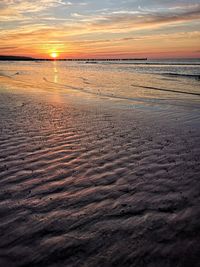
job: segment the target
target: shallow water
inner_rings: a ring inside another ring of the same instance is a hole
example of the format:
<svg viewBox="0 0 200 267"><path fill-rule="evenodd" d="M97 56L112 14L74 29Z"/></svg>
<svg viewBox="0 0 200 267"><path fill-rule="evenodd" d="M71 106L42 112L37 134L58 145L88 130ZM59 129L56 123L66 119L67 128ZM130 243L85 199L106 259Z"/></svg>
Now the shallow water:
<svg viewBox="0 0 200 267"><path fill-rule="evenodd" d="M0 62L0 74L7 76L16 81L21 81L27 89L27 91L31 88L46 90L48 91L52 89L57 90L64 94L80 93L80 97L85 98L95 98L104 97L119 101L128 100L134 102L141 102L142 106L152 103L167 109L169 105L179 104L182 100L186 104L193 105L200 96L200 61L182 61L174 62L170 65L169 61L159 62L149 61L145 64L141 63L133 64L133 62L120 63L112 62L100 62L97 64L86 64L82 62L62 62L58 61L50 62Z"/></svg>
<svg viewBox="0 0 200 267"><path fill-rule="evenodd" d="M198 80L184 77L172 77L167 81L163 75L130 72L113 68L105 64L70 64L65 62L13 63L1 63L1 71L0 110L0 266L116 266L169 267L174 266L185 267L198 266L199 261L200 237L199 210L200 190L199 176L200 170L200 122ZM133 87L133 85L181 91L184 93L155 90Z"/></svg>

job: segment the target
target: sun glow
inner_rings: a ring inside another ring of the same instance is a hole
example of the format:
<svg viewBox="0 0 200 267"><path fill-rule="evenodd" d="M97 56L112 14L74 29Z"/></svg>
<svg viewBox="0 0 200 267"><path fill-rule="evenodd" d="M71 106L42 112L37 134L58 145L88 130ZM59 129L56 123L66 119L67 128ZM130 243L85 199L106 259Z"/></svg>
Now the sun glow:
<svg viewBox="0 0 200 267"><path fill-rule="evenodd" d="M54 59L56 59L58 57L58 53L57 52L53 52L49 55Z"/></svg>

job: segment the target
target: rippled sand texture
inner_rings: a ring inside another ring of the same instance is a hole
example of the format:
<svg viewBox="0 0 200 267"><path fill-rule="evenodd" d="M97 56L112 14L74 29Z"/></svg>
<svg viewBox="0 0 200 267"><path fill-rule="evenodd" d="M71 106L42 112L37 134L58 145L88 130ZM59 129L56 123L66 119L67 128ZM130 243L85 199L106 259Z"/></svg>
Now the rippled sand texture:
<svg viewBox="0 0 200 267"><path fill-rule="evenodd" d="M184 119L154 112L124 109L116 107L110 108L102 103L96 106L80 105L70 102L64 103L47 98L13 93L3 91L0 95L0 235L0 266L78 266L82 267L131 266L159 267L172 266L198 266L200 237L200 211L199 207L200 185L199 179L200 167L199 162L200 154L199 121L189 122Z"/></svg>

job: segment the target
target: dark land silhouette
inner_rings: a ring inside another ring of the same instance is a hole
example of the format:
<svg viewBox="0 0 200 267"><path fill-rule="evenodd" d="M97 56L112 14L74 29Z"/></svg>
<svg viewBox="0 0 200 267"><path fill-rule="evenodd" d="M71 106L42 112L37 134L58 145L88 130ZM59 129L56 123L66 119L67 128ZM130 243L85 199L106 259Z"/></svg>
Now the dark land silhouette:
<svg viewBox="0 0 200 267"><path fill-rule="evenodd" d="M63 59L57 58L55 59L51 58L45 59L41 58L37 58L21 56L4 55L0 55L0 60L3 61L3 60L8 61L56 61L84 61L88 62L103 61L120 61L137 60L147 60L147 58L67 58Z"/></svg>

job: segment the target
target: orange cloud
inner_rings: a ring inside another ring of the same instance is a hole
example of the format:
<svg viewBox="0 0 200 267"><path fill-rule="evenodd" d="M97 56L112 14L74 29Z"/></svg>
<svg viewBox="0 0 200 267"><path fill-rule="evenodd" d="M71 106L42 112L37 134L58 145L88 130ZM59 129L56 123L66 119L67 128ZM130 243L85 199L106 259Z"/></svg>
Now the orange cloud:
<svg viewBox="0 0 200 267"><path fill-rule="evenodd" d="M173 54L175 51L189 55L197 54L200 37L198 26L200 19L200 4L187 6L187 10L181 6L173 6L168 12L161 9L154 10L141 8L137 10L108 10L93 14L81 14L81 12L72 12L65 17L57 16L53 12L62 6L68 9L73 7L76 4L62 0L38 0L34 1L22 0L15 1L11 0L2 0L0 3L0 21L4 23L0 33L1 44L0 45L1 54L14 54L29 55L37 57L46 57L50 51L59 51L63 57L77 55L106 55L109 53L113 55L142 54L146 56L150 54L165 54L169 53ZM88 3L75 2L81 7Z"/></svg>

